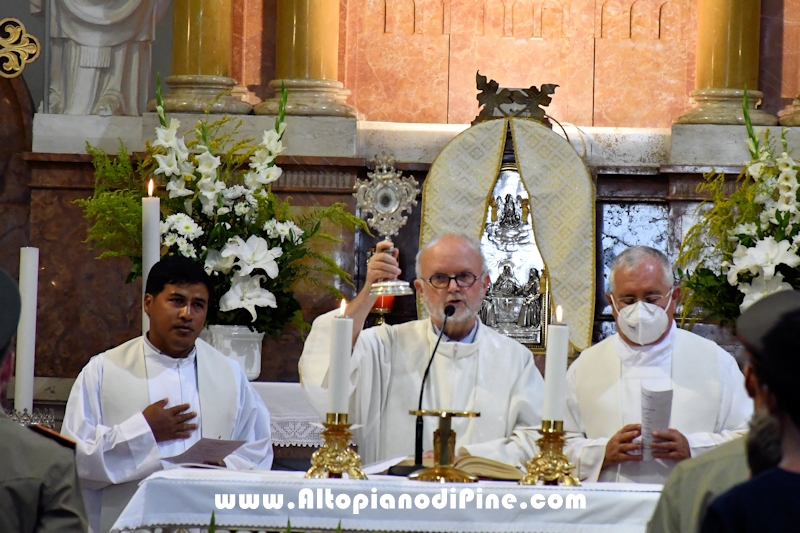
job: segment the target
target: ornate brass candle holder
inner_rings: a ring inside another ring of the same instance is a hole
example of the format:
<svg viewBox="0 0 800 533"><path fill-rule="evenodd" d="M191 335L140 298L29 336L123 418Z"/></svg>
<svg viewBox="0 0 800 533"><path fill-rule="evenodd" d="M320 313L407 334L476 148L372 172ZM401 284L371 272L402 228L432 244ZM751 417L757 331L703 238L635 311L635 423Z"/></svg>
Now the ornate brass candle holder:
<svg viewBox="0 0 800 533"><path fill-rule="evenodd" d="M547 485L557 485L580 486L579 480L573 476L574 465L570 464L563 452L565 442L563 428L563 421L555 421L543 420L541 431L542 437L536 441L540 452L527 463L527 473L519 483L525 485L537 484L541 480Z"/></svg>
<svg viewBox="0 0 800 533"><path fill-rule="evenodd" d="M349 430L348 413L327 413L324 425L326 429L320 433L324 441L323 446L312 455L311 462L312 466L305 475L306 478L341 478L343 473L347 473L350 479L361 479L366 480L367 476L360 470L361 460L359 455L348 446L353 434Z"/></svg>
<svg viewBox="0 0 800 533"><path fill-rule="evenodd" d="M408 413L417 416L439 416L439 427L434 433L434 466L416 471L409 475L409 479L422 481L445 482L477 482L478 478L457 468L452 465L455 454L455 447L456 433L451 428L451 417L476 417L481 415L477 412L423 410L419 411L413 410Z"/></svg>

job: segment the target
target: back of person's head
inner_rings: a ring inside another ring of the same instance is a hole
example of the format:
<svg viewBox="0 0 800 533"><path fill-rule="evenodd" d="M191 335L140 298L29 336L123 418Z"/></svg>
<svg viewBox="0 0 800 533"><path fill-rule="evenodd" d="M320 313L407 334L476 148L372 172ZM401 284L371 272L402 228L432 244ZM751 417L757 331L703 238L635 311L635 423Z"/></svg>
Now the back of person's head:
<svg viewBox="0 0 800 533"><path fill-rule="evenodd" d="M782 459L781 434L778 425L773 417L765 413L756 413L750 421L750 430L747 436L747 459L752 478L764 472L777 466Z"/></svg>
<svg viewBox="0 0 800 533"><path fill-rule="evenodd" d="M163 291L166 285L184 285L205 284L210 296L212 296L212 289L209 277L199 262L182 256L165 256L151 268L146 282L145 293L155 297Z"/></svg>
<svg viewBox="0 0 800 533"><path fill-rule="evenodd" d="M0 366L2 365L11 348L11 341L17 329L21 308L21 300L17 284L6 271L0 268Z"/></svg>
<svg viewBox="0 0 800 533"><path fill-rule="evenodd" d="M784 314L775 325L763 338L763 350L759 353L754 355L754 368L762 384L767 386L770 392L775 396L778 410L786 414L795 425L800 428L800 375L800 314L800 309L795 309Z"/></svg>

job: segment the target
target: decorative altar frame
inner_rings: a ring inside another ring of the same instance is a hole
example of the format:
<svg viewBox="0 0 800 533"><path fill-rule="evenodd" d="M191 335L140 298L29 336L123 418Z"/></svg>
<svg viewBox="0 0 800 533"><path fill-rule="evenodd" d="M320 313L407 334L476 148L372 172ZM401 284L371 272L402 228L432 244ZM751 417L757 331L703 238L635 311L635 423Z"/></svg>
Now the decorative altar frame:
<svg viewBox="0 0 800 533"><path fill-rule="evenodd" d="M595 191L591 175L584 162L568 142L538 121L524 118L489 120L469 128L448 143L434 162L423 187L420 240L420 249L439 235L446 233L460 233L479 241L483 232L489 203L500 169L507 130L510 124L518 170L522 181L529 194L532 221L535 237L550 279L551 305L563 305L570 330L570 342L575 349L582 350L590 346L594 319L596 262Z"/></svg>

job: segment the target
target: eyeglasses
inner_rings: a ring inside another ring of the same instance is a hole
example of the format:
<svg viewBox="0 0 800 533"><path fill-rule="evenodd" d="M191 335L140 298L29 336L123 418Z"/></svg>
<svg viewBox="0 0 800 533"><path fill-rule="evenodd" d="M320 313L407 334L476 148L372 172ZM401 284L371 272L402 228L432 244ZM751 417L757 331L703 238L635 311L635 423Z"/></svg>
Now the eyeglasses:
<svg viewBox="0 0 800 533"><path fill-rule="evenodd" d="M671 295L673 289L670 289L667 294L661 295L648 295L640 300L634 297L628 297L616 298L612 295L612 299L616 304L618 309L620 309L632 305L638 301L642 301L646 303L656 305L660 301L665 298Z"/></svg>
<svg viewBox="0 0 800 533"><path fill-rule="evenodd" d="M437 273L430 277L428 281L434 288L441 289L448 288L451 280L455 280L458 287L464 288L468 288L472 286L479 277L470 272L461 272L453 276L441 273Z"/></svg>

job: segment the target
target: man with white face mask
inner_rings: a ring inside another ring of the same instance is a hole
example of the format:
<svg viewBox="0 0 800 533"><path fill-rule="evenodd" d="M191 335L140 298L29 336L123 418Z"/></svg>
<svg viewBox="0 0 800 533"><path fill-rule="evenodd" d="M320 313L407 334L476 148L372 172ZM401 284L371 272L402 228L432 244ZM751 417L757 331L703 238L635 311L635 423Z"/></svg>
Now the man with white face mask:
<svg viewBox="0 0 800 533"><path fill-rule="evenodd" d="M444 333L431 365L423 396L423 409L443 409L481 412L479 418L453 418L452 425L456 433L456 453L480 456L517 466L533 456L538 435L534 428L540 427L543 396L543 380L528 348L480 323L477 314L490 282L478 244L461 236L446 233L431 242L418 253L415 287L431 318L361 330L376 297L368 293L373 282L384 279L396 279L401 272L397 261L398 253L388 241L380 242L368 264L365 287L346 307L346 314L354 320L353 350L350 362L350 418L362 427L353 430L364 464L414 453L415 418L407 413L417 407L422 379L442 328ZM321 415L325 413L332 323L339 311L335 310L317 318L305 343L299 365L304 389ZM436 418L424 416L423 449L432 450L432 433L438 424ZM445 324L445 309L449 305L454 311Z"/></svg>
<svg viewBox="0 0 800 533"><path fill-rule="evenodd" d="M583 352L567 372L567 410L565 428L569 432L566 452L582 480L663 483L677 462L702 453L745 432L753 407L742 386L743 377L733 357L713 342L676 327L673 317L680 294L680 287L674 286L671 266L663 252L644 246L636 246L623 251L612 263L606 296L617 324L617 333ZM653 432L652 459L643 459L641 439L641 389L656 391L672 390L669 429Z"/></svg>

